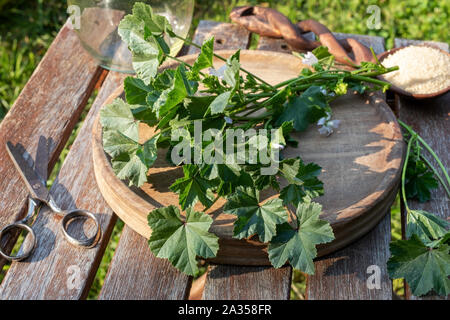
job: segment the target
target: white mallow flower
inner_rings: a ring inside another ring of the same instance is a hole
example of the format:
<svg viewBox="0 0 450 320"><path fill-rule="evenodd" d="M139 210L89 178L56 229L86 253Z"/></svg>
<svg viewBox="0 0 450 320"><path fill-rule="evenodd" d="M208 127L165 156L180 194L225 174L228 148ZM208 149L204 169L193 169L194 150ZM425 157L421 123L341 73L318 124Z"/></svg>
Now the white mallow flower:
<svg viewBox="0 0 450 320"><path fill-rule="evenodd" d="M272 148L283 150L284 149L284 145L276 143L271 143Z"/></svg>
<svg viewBox="0 0 450 320"><path fill-rule="evenodd" d="M315 55L311 52L307 52L309 53L305 54L302 60L302 63L307 65L312 66L315 64L319 62L319 61Z"/></svg>
<svg viewBox="0 0 450 320"><path fill-rule="evenodd" d="M220 67L220 68L216 70L217 69L211 68L209 70L209 74L213 76L215 76L221 80L224 78L224 71L226 70L227 66L225 63L224 65Z"/></svg>
<svg viewBox="0 0 450 320"><path fill-rule="evenodd" d="M225 116L224 119L227 124L232 124L233 122L233 120L229 117Z"/></svg>
<svg viewBox="0 0 450 320"><path fill-rule="evenodd" d="M322 87L320 87L320 91L323 95L331 97L334 97L335 95L335 93L333 92L328 92L326 88Z"/></svg>
<svg viewBox="0 0 450 320"><path fill-rule="evenodd" d="M331 118L331 113L327 112L327 116L323 117L318 120L317 125L322 126L322 127L318 129L319 133L327 136L331 135L334 131L333 129L337 129L339 126L341 121L339 120L330 120Z"/></svg>

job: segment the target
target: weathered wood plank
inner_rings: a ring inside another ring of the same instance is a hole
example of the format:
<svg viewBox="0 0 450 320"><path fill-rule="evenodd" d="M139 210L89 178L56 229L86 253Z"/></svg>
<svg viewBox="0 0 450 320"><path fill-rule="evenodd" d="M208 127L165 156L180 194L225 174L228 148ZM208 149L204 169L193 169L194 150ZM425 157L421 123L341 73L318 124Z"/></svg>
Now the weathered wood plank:
<svg viewBox="0 0 450 320"><path fill-rule="evenodd" d="M100 222L103 232L101 241L95 248L89 249L74 247L67 242L60 231L60 222L61 218L44 209L38 216L33 227L37 236L37 246L31 257L23 262L13 262L0 287L0 299L78 299L86 297L107 244L116 219L112 212L103 199L101 194L98 190L94 176L91 151L92 127L102 104L117 87L121 85L126 75L115 73L109 73L100 91L98 96L89 112L56 180L51 189L51 193L58 204L63 208L71 208L75 207L89 210L95 213ZM79 223L73 233L81 232ZM83 226L87 234L90 226Z"/></svg>
<svg viewBox="0 0 450 320"><path fill-rule="evenodd" d="M224 265L211 265L208 270L208 274L202 299L209 300L284 300L289 299L292 272L292 268L288 266L283 267L279 269L275 269L272 267L248 267Z"/></svg>
<svg viewBox="0 0 450 320"><path fill-rule="evenodd" d="M388 300L392 299L392 283L388 276L386 263L389 257L390 227L390 212L389 212L376 227L364 237L347 247L323 258L319 259L315 262L315 275L307 277L307 285L306 298L310 300L355 300L359 299L364 300ZM377 284L374 278L369 278L372 274L379 277L379 286L368 286L368 282L371 284ZM380 272L375 275L374 272Z"/></svg>
<svg viewBox="0 0 450 320"><path fill-rule="evenodd" d="M391 232L390 215L387 215L375 228L362 238L355 243L342 250L321 259L315 262L316 274L312 276L307 276L307 284L306 295L308 299L318 299L322 300L337 299L392 299L392 283L387 274L386 263L389 256L389 245ZM367 46L372 46L376 54L378 54L384 51L384 39L380 37L373 37L343 34L336 34L338 39L349 37L356 39L360 41ZM369 289L366 284L368 278L367 269L370 265L375 265L379 267L380 273L380 289Z"/></svg>
<svg viewBox="0 0 450 320"><path fill-rule="evenodd" d="M129 227L125 225L121 237L112 262L107 274L99 299L104 300L158 300L187 299L189 293L191 282L191 278L183 274L171 266L167 260L158 259L151 253L146 239L138 234Z"/></svg>
<svg viewBox="0 0 450 320"><path fill-rule="evenodd" d="M76 35L66 24L61 30L50 47L0 126L0 187L0 227L19 219L24 212L28 192L8 156L5 147L6 141L22 144L30 154L35 154L40 136L50 139L50 157L48 166L50 172L73 129L96 83L101 72L95 62L82 47ZM8 248L14 244L15 239L5 239ZM0 258L0 270L6 261Z"/></svg>
<svg viewBox="0 0 450 320"><path fill-rule="evenodd" d="M194 36L193 41L196 45L201 45L203 41L213 36L215 37L214 50L229 49L247 49L249 41L250 33L243 27L233 24L202 20L199 24ZM192 54L200 52L200 50L194 46L191 46L188 51L188 54Z"/></svg>
<svg viewBox="0 0 450 320"><path fill-rule="evenodd" d="M448 117L450 113L450 92L440 97L434 99L420 100L415 100L407 99L397 96L396 101L400 119L412 127L433 149L441 160L445 168L450 168L450 158L449 154L450 146L450 142L448 138L450 134L450 127L448 121ZM444 219L450 220L450 202L443 188L439 187L431 192L431 201L425 203L421 203L417 201L409 200L409 206L414 209L424 210L438 215ZM398 47L413 44L420 44L425 43L439 47L444 50L449 51L448 44L439 43L428 41L428 42L400 39L395 39L395 47ZM441 297L431 295L420 298L413 296L408 289L405 296L410 299L440 299ZM435 167L438 168L437 163L424 151L426 156ZM406 211L402 209L403 221L401 222L406 222ZM402 228L406 229L406 224L404 223Z"/></svg>

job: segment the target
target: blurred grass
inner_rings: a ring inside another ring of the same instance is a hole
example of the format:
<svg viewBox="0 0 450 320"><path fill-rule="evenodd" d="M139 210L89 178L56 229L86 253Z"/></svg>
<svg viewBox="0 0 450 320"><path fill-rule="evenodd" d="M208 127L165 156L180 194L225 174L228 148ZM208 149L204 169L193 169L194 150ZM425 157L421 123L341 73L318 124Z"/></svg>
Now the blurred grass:
<svg viewBox="0 0 450 320"><path fill-rule="evenodd" d="M197 0L192 30L193 31L201 18L219 21L229 21L228 16L234 6L247 4L274 7L295 21L311 18L318 20L335 32L368 34L386 38L386 47L391 49L395 37L440 41L449 43L450 1L446 0L386 0L382 1L358 0L337 1L327 0L297 0L279 1ZM0 0L0 121L6 115L67 17L66 10L67 6L65 1L23 0ZM101 289L108 266L111 260L124 224L119 221L114 230L111 240L98 270L89 298L96 298ZM370 15L366 11L370 4L377 4L381 9L381 30L370 30L365 23ZM306 285L304 274L294 271L291 299L303 299ZM401 238L399 202L397 199L392 211L392 239ZM50 184L55 177L73 142L81 126L80 122L74 130L49 180ZM397 294L402 294L402 281L395 280L394 289ZM7 268L0 272L0 282ZM92 103L95 93L87 105ZM83 119L88 109L87 107L81 119Z"/></svg>

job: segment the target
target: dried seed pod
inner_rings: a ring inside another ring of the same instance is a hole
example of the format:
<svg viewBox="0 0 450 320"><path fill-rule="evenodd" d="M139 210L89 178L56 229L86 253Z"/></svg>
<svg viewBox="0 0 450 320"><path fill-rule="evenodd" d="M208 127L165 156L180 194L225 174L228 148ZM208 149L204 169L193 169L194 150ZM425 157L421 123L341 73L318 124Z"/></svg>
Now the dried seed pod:
<svg viewBox="0 0 450 320"><path fill-rule="evenodd" d="M295 25L285 16L276 10L270 8L266 8L254 6L235 7L229 15L232 21L244 27L251 32L256 33L262 36L277 38L283 38L291 48L292 50L303 51L310 51L322 44L328 48L330 53L334 55L337 61L348 65L358 64L362 61L373 61L374 59L369 49L358 41L350 38L349 39L337 40L330 30L322 24L312 19L301 21ZM320 42L316 41L310 41L301 35L306 32L312 32L319 38Z"/></svg>

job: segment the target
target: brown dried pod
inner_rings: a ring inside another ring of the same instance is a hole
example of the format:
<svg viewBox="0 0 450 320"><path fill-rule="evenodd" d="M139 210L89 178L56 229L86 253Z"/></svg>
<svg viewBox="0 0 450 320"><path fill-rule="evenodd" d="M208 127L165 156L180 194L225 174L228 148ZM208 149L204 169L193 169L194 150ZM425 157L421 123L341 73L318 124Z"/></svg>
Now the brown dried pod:
<svg viewBox="0 0 450 320"><path fill-rule="evenodd" d="M299 29L285 16L276 10L270 8L266 8L254 6L246 6L242 7L237 7L232 10L230 17L232 21L244 27L250 31L258 34L264 36L278 38L284 38L286 42L290 45L292 49L299 50L312 50L320 45L320 43L310 41L302 37Z"/></svg>
<svg viewBox="0 0 450 320"><path fill-rule="evenodd" d="M301 21L295 25L285 16L276 10L270 8L266 8L254 6L235 7L229 15L232 21L246 28L251 32L256 33L262 36L278 38L283 38L293 50L300 51L309 51L321 45L328 47L330 53L334 55L337 61L348 65L357 64L363 61L375 61L369 49L358 41L350 38L341 40L337 40L330 30L322 24L312 19ZM310 41L301 35L306 32L313 32L319 39L319 41Z"/></svg>

